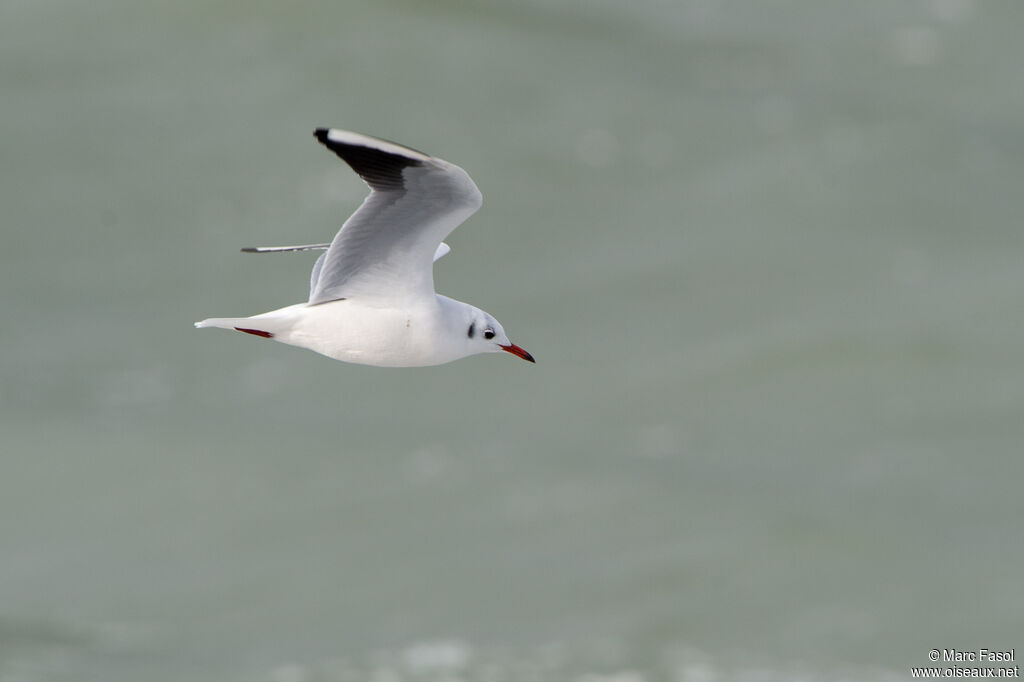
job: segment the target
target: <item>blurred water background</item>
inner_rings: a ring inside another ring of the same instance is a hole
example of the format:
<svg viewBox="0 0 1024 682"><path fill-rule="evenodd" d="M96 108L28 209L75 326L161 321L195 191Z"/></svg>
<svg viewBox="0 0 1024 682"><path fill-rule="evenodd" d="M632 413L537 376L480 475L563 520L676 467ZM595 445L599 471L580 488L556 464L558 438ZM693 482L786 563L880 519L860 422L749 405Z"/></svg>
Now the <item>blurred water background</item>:
<svg viewBox="0 0 1024 682"><path fill-rule="evenodd" d="M0 311L0 681L585 680L589 682L906 679L931 648L1023 647L1022 441L1024 437L1024 125L1024 6L1017 2L620 0L259 2L3 1L0 5ZM389 370L352 366L247 336L191 328L205 316L253 314L305 298L310 255L242 256L239 246L327 240L367 191L351 171L310 138L324 124L391 138L463 165L484 191L484 208L449 239L454 253L437 265L438 290L491 311L539 363L482 355L435 369Z"/></svg>

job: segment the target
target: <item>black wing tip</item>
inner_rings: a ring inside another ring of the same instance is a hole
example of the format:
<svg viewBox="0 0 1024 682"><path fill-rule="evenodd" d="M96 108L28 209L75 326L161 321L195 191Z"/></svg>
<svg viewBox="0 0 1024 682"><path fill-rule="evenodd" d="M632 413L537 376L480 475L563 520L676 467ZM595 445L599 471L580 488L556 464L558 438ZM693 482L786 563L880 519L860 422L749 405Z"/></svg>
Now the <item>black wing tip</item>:
<svg viewBox="0 0 1024 682"><path fill-rule="evenodd" d="M363 134L339 130L343 134L353 134L359 137L365 138L365 141L342 141L330 138L330 133L335 129L319 127L314 130L313 136L322 144L333 150L339 147L361 148L373 153L400 157L406 160L407 165L421 166L423 161L408 153L429 158L429 154L403 144L386 139ZM373 142L393 146L396 150L391 150L377 146Z"/></svg>
<svg viewBox="0 0 1024 682"><path fill-rule="evenodd" d="M343 160L375 190L396 190L404 187L403 170L409 166L417 167L423 165L423 161L407 153L422 154L404 146L382 139L339 131L339 135L331 137L332 128L315 128L313 137ZM348 135L353 135L355 139L348 139Z"/></svg>

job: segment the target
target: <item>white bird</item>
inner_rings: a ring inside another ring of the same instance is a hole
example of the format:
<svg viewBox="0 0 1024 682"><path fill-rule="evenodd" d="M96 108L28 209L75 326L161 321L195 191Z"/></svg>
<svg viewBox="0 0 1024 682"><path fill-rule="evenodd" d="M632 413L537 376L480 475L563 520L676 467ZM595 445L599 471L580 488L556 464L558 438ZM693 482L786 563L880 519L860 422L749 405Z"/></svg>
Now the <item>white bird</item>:
<svg viewBox="0 0 1024 682"><path fill-rule="evenodd" d="M483 199L474 182L461 167L389 141L338 129L318 129L313 133L317 140L340 157L369 185L371 192L329 244L247 248L242 251L261 253L326 249L312 268L309 301L249 317L205 319L194 326L228 328L308 349L341 361L368 365L400 367L438 365L479 353L505 351L533 363L532 355L510 341L500 323L483 309L434 293L433 262L451 250L441 241L480 207Z"/></svg>

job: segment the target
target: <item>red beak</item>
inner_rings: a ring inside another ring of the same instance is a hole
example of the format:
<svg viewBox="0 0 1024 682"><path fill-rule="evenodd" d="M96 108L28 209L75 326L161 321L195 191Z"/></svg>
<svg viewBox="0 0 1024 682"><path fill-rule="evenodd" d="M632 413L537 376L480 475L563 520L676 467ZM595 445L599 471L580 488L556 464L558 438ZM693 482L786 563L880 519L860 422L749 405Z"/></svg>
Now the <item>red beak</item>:
<svg viewBox="0 0 1024 682"><path fill-rule="evenodd" d="M510 344L508 345L499 345L503 350L534 364L535 360L531 354L524 349L514 344Z"/></svg>

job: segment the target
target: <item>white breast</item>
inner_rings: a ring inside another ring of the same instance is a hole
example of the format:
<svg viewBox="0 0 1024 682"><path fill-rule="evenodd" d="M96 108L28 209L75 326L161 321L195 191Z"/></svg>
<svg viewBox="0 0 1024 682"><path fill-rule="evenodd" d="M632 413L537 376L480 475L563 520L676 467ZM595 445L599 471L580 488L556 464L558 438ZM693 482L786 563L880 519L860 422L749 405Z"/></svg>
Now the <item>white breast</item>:
<svg viewBox="0 0 1024 682"><path fill-rule="evenodd" d="M276 335L275 340L309 349L335 359L358 364L398 367L425 366L446 363L463 356L461 345L448 342L449 334L441 306L435 305L398 308L369 307L346 299L312 306L304 305L290 307L277 312L287 312L293 319L287 329Z"/></svg>

